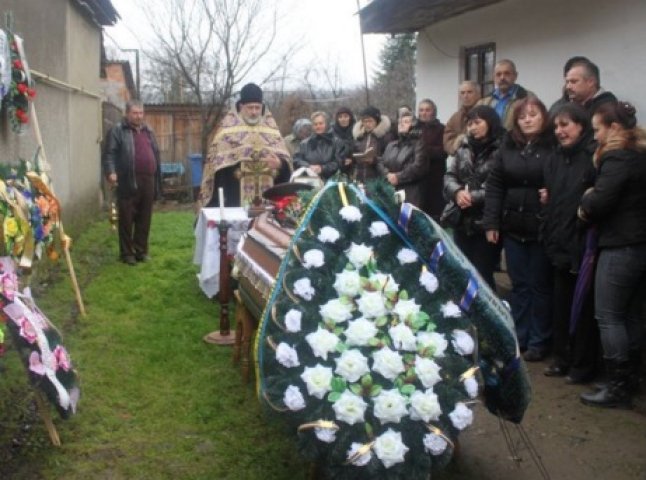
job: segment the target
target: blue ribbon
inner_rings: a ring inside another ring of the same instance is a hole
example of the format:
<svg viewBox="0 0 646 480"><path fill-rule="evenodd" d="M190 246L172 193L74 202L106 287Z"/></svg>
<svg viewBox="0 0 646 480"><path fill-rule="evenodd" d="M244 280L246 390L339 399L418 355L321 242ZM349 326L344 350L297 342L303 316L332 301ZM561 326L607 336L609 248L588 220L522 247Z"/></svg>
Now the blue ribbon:
<svg viewBox="0 0 646 480"><path fill-rule="evenodd" d="M439 241L436 245L432 253L429 266L430 270L435 274L437 274L440 259L444 255L445 251L445 247L443 242Z"/></svg>
<svg viewBox="0 0 646 480"><path fill-rule="evenodd" d="M475 298L478 292L478 282L474 275L470 275L468 283L465 292L462 297L460 303L460 308L464 311L468 311Z"/></svg>
<svg viewBox="0 0 646 480"><path fill-rule="evenodd" d="M412 216L413 209L411 203L403 203L401 207L400 214L398 221L398 226L408 233L408 225L410 220Z"/></svg>

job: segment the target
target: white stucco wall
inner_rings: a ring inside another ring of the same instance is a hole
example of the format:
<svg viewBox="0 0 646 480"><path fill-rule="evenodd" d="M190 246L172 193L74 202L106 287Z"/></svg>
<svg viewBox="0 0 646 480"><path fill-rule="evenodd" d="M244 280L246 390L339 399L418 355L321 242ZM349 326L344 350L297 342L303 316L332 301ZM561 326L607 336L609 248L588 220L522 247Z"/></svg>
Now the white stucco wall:
<svg viewBox="0 0 646 480"><path fill-rule="evenodd" d="M516 63L519 72L518 83L537 94L548 106L559 97L563 83L562 68L567 59L575 55L585 55L598 65L601 71L601 85L618 97L635 103L642 123L646 121L646 0L508 0L498 4L471 12L429 27L419 35L417 69L417 100L428 96L437 102L439 119L445 121L458 108L457 87L462 75L463 62L459 55L463 48L495 41L497 59L510 58Z"/></svg>

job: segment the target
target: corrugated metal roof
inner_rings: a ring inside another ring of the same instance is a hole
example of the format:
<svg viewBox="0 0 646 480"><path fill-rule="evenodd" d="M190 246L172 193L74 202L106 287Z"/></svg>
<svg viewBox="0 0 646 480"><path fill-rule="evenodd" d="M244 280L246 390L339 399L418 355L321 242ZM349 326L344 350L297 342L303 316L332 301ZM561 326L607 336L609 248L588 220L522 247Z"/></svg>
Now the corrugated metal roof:
<svg viewBox="0 0 646 480"><path fill-rule="evenodd" d="M393 34L419 31L428 26L449 18L502 1L503 0L375 0L359 11L362 33L389 33Z"/></svg>

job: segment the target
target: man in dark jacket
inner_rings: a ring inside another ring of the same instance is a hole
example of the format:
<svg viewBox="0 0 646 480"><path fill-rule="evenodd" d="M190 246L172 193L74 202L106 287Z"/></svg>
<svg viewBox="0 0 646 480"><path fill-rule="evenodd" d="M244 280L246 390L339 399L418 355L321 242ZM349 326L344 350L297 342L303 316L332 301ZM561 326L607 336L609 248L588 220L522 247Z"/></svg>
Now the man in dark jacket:
<svg viewBox="0 0 646 480"><path fill-rule="evenodd" d="M565 63L563 71L565 83L563 89L563 97L554 103L550 109L551 114L562 105L571 102L581 106L588 114L591 118L596 109L601 105L608 102L616 102L617 100L614 94L603 89L600 85L600 71L597 65L584 56L576 56L571 58Z"/></svg>
<svg viewBox="0 0 646 480"><path fill-rule="evenodd" d="M119 225L119 248L121 261L134 266L137 261L144 262L148 260L148 240L154 201L161 192L160 160L159 149L153 132L144 122L144 109L141 101L131 101L126 104L126 111L124 120L113 127L107 138L104 160L104 171L111 188L116 187Z"/></svg>

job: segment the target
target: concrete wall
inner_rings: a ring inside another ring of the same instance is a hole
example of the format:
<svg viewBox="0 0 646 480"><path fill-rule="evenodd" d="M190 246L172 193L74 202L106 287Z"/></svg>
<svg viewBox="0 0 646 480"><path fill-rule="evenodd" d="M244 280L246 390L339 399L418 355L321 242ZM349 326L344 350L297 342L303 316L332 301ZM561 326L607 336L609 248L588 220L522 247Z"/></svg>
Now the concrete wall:
<svg viewBox="0 0 646 480"><path fill-rule="evenodd" d="M101 102L84 94L76 93L37 80L35 105L46 154L52 167L51 175L55 190L63 205L63 218L69 231L70 225L78 224L96 214L100 206L99 201L100 172ZM0 0L0 15L12 10L15 21L15 32L23 37L30 68L93 92L99 92L100 44L100 28L88 21L69 0ZM23 136L12 133L4 111L0 116L0 163L13 163L19 158L31 159L35 151L36 144L31 126Z"/></svg>
<svg viewBox="0 0 646 480"><path fill-rule="evenodd" d="M616 94L619 98L629 100L635 104L642 121L646 121L646 90L643 85L646 77L646 3L642 0L617 0L610 2L599 0L508 0L434 25L419 33L417 75L417 98L431 97L437 102L439 118L444 121L458 108L457 86L463 75L463 48L491 42L496 42L496 59L510 58L516 63L519 73L518 83L536 93L548 106L559 97L563 83L562 66L568 58L575 55L586 55L600 67L602 86Z"/></svg>

